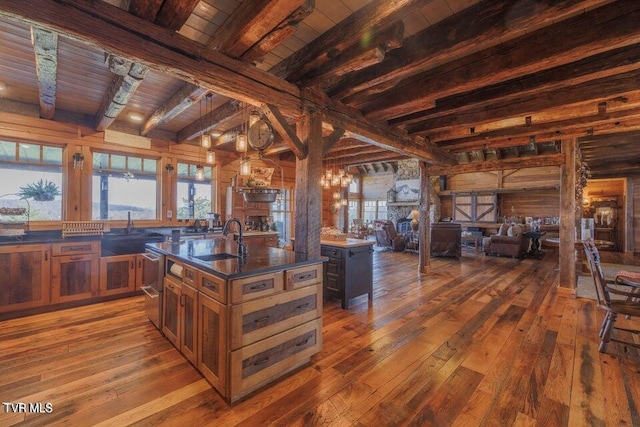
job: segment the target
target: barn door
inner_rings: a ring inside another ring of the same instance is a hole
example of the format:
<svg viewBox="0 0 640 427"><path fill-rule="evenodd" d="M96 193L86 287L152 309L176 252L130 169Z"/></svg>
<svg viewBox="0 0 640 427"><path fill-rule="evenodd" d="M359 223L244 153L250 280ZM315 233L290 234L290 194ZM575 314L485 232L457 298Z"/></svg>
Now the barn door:
<svg viewBox="0 0 640 427"><path fill-rule="evenodd" d="M469 193L467 194L458 194L454 195L453 202L454 206L453 213L453 217L454 221L469 222L497 222L497 193Z"/></svg>

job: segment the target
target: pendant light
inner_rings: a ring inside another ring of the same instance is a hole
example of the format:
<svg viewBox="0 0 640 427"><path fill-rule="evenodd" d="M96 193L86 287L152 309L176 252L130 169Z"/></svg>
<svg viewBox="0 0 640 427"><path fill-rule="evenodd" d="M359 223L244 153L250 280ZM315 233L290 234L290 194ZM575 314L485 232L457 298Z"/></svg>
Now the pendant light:
<svg viewBox="0 0 640 427"><path fill-rule="evenodd" d="M215 162L215 152L211 150L208 150L206 154L206 162L210 164L216 163Z"/></svg>
<svg viewBox="0 0 640 427"><path fill-rule="evenodd" d="M204 167L201 165L197 165L196 168L195 180L198 181L204 181Z"/></svg>

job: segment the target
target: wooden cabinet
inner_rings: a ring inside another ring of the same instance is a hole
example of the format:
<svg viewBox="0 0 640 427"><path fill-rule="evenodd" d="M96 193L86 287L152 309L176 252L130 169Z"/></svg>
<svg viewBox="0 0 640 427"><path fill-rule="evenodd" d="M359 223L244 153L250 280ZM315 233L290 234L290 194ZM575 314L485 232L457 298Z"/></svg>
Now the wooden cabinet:
<svg viewBox="0 0 640 427"><path fill-rule="evenodd" d="M72 242L68 243L52 243L51 286L51 303L61 303L81 300L97 296L99 284L99 242Z"/></svg>
<svg viewBox="0 0 640 427"><path fill-rule="evenodd" d="M259 234L254 234L243 236L244 242L248 244L253 244L265 246L270 247L278 247L278 235L274 233L274 234L261 235Z"/></svg>
<svg viewBox="0 0 640 427"><path fill-rule="evenodd" d="M165 277L164 282L164 287L163 324L162 331L172 344L181 351L186 358L197 367L198 320L198 294L196 289L184 283L169 277Z"/></svg>
<svg viewBox="0 0 640 427"><path fill-rule="evenodd" d="M199 370L223 397L233 402L250 392L280 377L286 373L308 362L310 357L320 351L322 328L322 267L321 263L227 280L185 264L178 259L167 257L167 265L180 264L179 275L166 274L165 279L163 331L167 337ZM189 272L195 272L196 290L185 283L195 276Z"/></svg>
<svg viewBox="0 0 640 427"><path fill-rule="evenodd" d="M227 323L226 306L210 297L200 292L198 296L198 322L199 338L197 344L197 366L199 370L204 376L223 396L227 395L226 389L227 383L227 345L226 341L227 331Z"/></svg>
<svg viewBox="0 0 640 427"><path fill-rule="evenodd" d="M50 293L51 263L50 252L51 248L49 244L30 244L28 245L13 245L0 247L0 273L3 277L0 281L0 313L22 310L46 305L50 303Z"/></svg>
<svg viewBox="0 0 640 427"><path fill-rule="evenodd" d="M324 290L326 296L340 299L342 302L342 308L349 308L349 303L351 299L364 294L368 294L368 298L372 299L372 289L373 275L372 273L373 261L372 255L373 251L371 245L359 246L346 248L344 247L332 246L323 244L321 247L321 254L328 257L329 261L324 266Z"/></svg>
<svg viewBox="0 0 640 427"><path fill-rule="evenodd" d="M107 296L130 292L134 292L136 288L137 262L137 257L134 253L130 255L122 255L103 257L100 260L100 296Z"/></svg>

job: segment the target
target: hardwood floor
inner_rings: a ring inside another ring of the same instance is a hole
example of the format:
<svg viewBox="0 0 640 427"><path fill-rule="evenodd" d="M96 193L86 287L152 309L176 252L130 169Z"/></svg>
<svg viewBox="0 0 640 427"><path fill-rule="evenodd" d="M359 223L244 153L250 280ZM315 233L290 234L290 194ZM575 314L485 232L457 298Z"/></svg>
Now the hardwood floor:
<svg viewBox="0 0 640 427"><path fill-rule="evenodd" d="M432 274L418 275L416 254L381 252L374 253L374 301L368 305L364 299L353 303L349 310L342 310L338 301L326 301L324 311L323 349L311 364L234 405L227 405L190 364L153 328L143 313L142 296L0 322L0 402L52 403L52 413L7 413L6 404L0 410L0 425L143 425L253 426L330 425L504 426L517 425L568 426L597 425L640 425L640 355L636 349L610 344L608 354L598 353L598 329L603 315L590 300L557 297L557 254L549 250L542 260L487 257L464 248L462 259L432 259ZM619 320L620 324L640 326L637 321Z"/></svg>

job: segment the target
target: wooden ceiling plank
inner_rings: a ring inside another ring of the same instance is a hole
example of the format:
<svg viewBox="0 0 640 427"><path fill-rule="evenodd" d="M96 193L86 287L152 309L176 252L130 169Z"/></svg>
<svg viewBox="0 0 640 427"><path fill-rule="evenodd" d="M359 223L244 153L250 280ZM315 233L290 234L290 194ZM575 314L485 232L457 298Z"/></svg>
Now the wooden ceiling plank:
<svg viewBox="0 0 640 427"><path fill-rule="evenodd" d="M375 154L389 151L382 148L370 145L366 148L354 150L355 149L348 150L330 151L324 158L328 160L342 159L350 157L354 155Z"/></svg>
<svg viewBox="0 0 640 427"><path fill-rule="evenodd" d="M176 31L180 30L186 22L195 8L201 0L164 0L164 1L154 20L150 20L163 27Z"/></svg>
<svg viewBox="0 0 640 427"><path fill-rule="evenodd" d="M300 7L293 12L275 28L252 46L239 57L246 62L253 62L263 57L282 43L296 32L299 23L301 22L312 13L315 7L315 0L306 0Z"/></svg>
<svg viewBox="0 0 640 427"><path fill-rule="evenodd" d="M595 75L604 71L636 64L640 55L640 46L636 45L633 50L619 49L615 52L607 52L612 49L627 46L640 40L640 4L631 2L624 7L617 5L607 6L556 24L498 46L488 49L405 79L391 90L376 94L376 98L367 101L362 113L374 119L399 117L423 109L422 105L434 103L436 99L517 78L523 91L555 83L559 88L575 84L575 79L588 75ZM546 71L543 75L538 74L528 82L523 82L523 76ZM544 49L530 49L534 45L546 46ZM349 104L353 101L350 96L343 101Z"/></svg>
<svg viewBox="0 0 640 427"><path fill-rule="evenodd" d="M124 76L115 76L103 98L101 105L96 115L96 122L95 129L98 131L103 131L109 127L122 111L139 86L142 82L149 69L141 64L133 63L128 74Z"/></svg>
<svg viewBox="0 0 640 427"><path fill-rule="evenodd" d="M307 154L306 140L305 142L300 141L295 130L291 127L285 118L276 106L269 104L265 104L262 108L263 113L266 115L272 125L281 136L283 140L292 150L298 159L304 159Z"/></svg>
<svg viewBox="0 0 640 427"><path fill-rule="evenodd" d="M57 33L31 26L31 37L35 56L36 70L39 91L40 117L46 119L53 120L55 115L57 84L58 37Z"/></svg>
<svg viewBox="0 0 640 427"><path fill-rule="evenodd" d="M358 43L333 56L330 51L329 55L330 59L307 73L300 80L301 86L318 86L323 87L342 78L346 74L354 72L378 63L383 61L386 53L390 50L395 49L401 46L404 32L404 26L403 21L399 20L384 29L374 36L370 43Z"/></svg>
<svg viewBox="0 0 640 427"><path fill-rule="evenodd" d="M564 164L564 153L543 155L525 157L521 157L505 159L494 161L490 161L469 163L453 166L443 167L439 166L427 167L427 172L429 176L440 175L452 175L466 173L486 172L491 171L511 169L517 169L547 166L558 166Z"/></svg>
<svg viewBox="0 0 640 427"><path fill-rule="evenodd" d="M371 33L375 33L388 22L392 22L424 6L434 0L398 0L391 2L387 0L376 0L364 6L333 27L330 31L325 32L301 49L282 61L270 70L274 75L294 81L300 78L309 70L317 67L328 60L327 53L330 49L335 49L339 52L368 37Z"/></svg>
<svg viewBox="0 0 640 427"><path fill-rule="evenodd" d="M203 115L196 120L179 131L177 135L177 141L180 142L186 141L192 139L213 128L228 122L234 117L234 115L242 111L240 103L234 100L231 100L217 108Z"/></svg>
<svg viewBox="0 0 640 427"><path fill-rule="evenodd" d="M323 147L322 156L325 157L328 153L344 135L345 131L344 129L337 128L327 137L323 138Z"/></svg>
<svg viewBox="0 0 640 427"><path fill-rule="evenodd" d="M207 46L213 49L218 50L236 58L240 57L250 48L273 30L289 16L303 5L304 0L255 0L242 2L228 18L222 26L214 33Z"/></svg>
<svg viewBox="0 0 640 427"><path fill-rule="evenodd" d="M208 90L189 83L185 83L182 88L155 110L142 126L140 134L144 136L150 131L160 125L167 122L183 112L195 103L200 101L204 95L208 93Z"/></svg>
<svg viewBox="0 0 640 427"><path fill-rule="evenodd" d="M528 7L524 2L516 13L512 0L486 0L475 4L454 15L435 24L404 40L402 47L391 52L383 63L352 74L344 79L335 87L327 91L330 97L340 99L353 93L390 80L405 78L418 72L424 71L439 61L446 62L472 52L495 45L502 41L519 36L523 27L531 28L540 27L583 13L585 9L590 9L610 2L606 0L565 0L540 3L535 7ZM504 25L506 19L510 25Z"/></svg>

